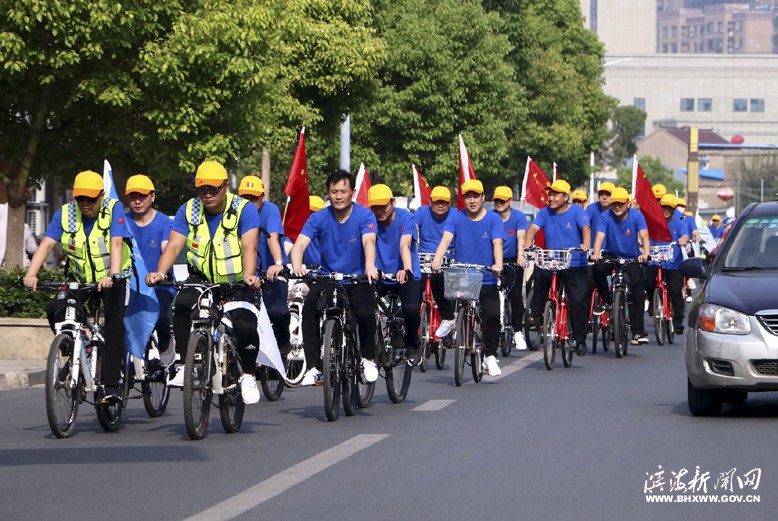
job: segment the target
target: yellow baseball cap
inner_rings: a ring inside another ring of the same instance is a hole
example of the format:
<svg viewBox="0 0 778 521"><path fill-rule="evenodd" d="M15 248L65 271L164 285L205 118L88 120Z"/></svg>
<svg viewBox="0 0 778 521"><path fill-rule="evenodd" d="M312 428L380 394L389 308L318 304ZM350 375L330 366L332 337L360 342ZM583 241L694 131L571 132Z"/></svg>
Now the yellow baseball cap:
<svg viewBox="0 0 778 521"><path fill-rule="evenodd" d="M610 195L615 189L616 188L614 184L610 182L604 182L599 186L598 190L598 193L603 191L608 192Z"/></svg>
<svg viewBox="0 0 778 521"><path fill-rule="evenodd" d="M721 220L719 215L718 214L715 214L711 217L711 221L719 221Z"/></svg>
<svg viewBox="0 0 778 521"><path fill-rule="evenodd" d="M684 212L684 215L687 216L692 217L694 216L692 212L691 211L688 211Z"/></svg>
<svg viewBox="0 0 778 521"><path fill-rule="evenodd" d="M390 188L384 184L377 184L370 187L368 194L367 207L377 206L382 206L388 204L394 196Z"/></svg>
<svg viewBox="0 0 778 521"><path fill-rule="evenodd" d="M125 195L128 195L132 193L139 193L145 195L155 190L154 184L148 176L141 174L131 176L126 183Z"/></svg>
<svg viewBox="0 0 778 521"><path fill-rule="evenodd" d="M677 199L673 194L669 194L669 193L664 195L661 199L660 204L662 206L669 206L675 208L677 205Z"/></svg>
<svg viewBox="0 0 778 521"><path fill-rule="evenodd" d="M324 200L320 197L315 195L309 195L309 207L311 212L315 212L320 210L324 208L325 204Z"/></svg>
<svg viewBox="0 0 778 521"><path fill-rule="evenodd" d="M682 206L686 207L687 206L686 202L684 198L678 198L677 200L677 204L678 206Z"/></svg>
<svg viewBox="0 0 778 521"><path fill-rule="evenodd" d="M73 197L83 196L92 197L98 197L104 189L103 177L101 175L93 171L88 170L78 173L75 179L73 189Z"/></svg>
<svg viewBox="0 0 778 521"><path fill-rule="evenodd" d="M561 193L570 194L571 188L568 182L561 179L557 179L557 180L553 182L549 188L550 191Z"/></svg>
<svg viewBox="0 0 778 521"><path fill-rule="evenodd" d="M507 186L499 186L494 190L493 200L501 200L505 201L510 200L513 198L512 190Z"/></svg>
<svg viewBox="0 0 778 521"><path fill-rule="evenodd" d="M584 201L584 203L587 199L586 193L582 190L576 190L572 192L572 200L575 201Z"/></svg>
<svg viewBox="0 0 778 521"><path fill-rule="evenodd" d="M217 161L205 161L198 167L195 178L195 186L197 187L206 185L217 186L221 186L228 178L226 168Z"/></svg>
<svg viewBox="0 0 778 521"><path fill-rule="evenodd" d="M611 194L611 202L620 203L627 203L630 199L629 194L626 189L621 187L616 187Z"/></svg>
<svg viewBox="0 0 778 521"><path fill-rule="evenodd" d="M432 189L430 196L430 201L445 201L450 202L451 198L450 190L444 186L437 186Z"/></svg>
<svg viewBox="0 0 778 521"><path fill-rule="evenodd" d="M460 190L461 193L464 194L468 192L475 192L479 194L484 194L483 183L479 180L475 179L471 179L466 181L461 185Z"/></svg>
<svg viewBox="0 0 778 521"><path fill-rule="evenodd" d="M661 184L657 184L652 187L652 191L655 197L655 198L660 199L667 193L667 190L665 186Z"/></svg>
<svg viewBox="0 0 778 521"><path fill-rule="evenodd" d="M265 190L263 182L258 176L249 175L241 179L238 190L238 194L242 196L245 195L250 195L258 197L264 194Z"/></svg>

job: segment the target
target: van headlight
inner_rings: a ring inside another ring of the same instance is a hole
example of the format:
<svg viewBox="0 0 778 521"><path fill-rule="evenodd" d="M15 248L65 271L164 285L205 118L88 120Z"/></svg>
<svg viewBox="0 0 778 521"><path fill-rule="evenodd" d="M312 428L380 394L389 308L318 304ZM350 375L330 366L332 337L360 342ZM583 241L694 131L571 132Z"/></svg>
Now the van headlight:
<svg viewBox="0 0 778 521"><path fill-rule="evenodd" d="M699 326L701 330L712 332L725 334L746 335L751 332L751 327L748 315L733 310L725 307L712 304L702 304L699 316Z"/></svg>

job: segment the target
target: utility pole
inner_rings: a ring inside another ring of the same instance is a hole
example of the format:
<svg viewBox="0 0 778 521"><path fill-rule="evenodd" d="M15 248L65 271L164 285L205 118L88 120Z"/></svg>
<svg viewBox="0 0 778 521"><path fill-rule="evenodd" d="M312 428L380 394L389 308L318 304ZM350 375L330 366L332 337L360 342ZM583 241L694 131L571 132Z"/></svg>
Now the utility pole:
<svg viewBox="0 0 778 521"><path fill-rule="evenodd" d="M689 145L687 169L687 208L692 214L696 216L698 207L699 177L698 128L689 128Z"/></svg>

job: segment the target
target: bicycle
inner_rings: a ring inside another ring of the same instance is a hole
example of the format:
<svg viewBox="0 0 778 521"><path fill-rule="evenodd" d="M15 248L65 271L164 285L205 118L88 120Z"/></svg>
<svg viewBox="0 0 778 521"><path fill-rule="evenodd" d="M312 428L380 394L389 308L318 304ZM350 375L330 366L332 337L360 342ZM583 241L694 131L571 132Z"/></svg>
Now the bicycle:
<svg viewBox="0 0 778 521"><path fill-rule="evenodd" d="M497 279L497 284L500 300L500 328L499 347L503 357L509 357L514 344L514 332L512 324L512 308L509 294L513 287L504 287L504 278L501 274ZM516 265L512 264L504 264L504 269L516 269ZM514 284L520 283L514 276Z"/></svg>
<svg viewBox="0 0 778 521"><path fill-rule="evenodd" d="M212 283L194 280L180 282L159 283L159 286L172 285L178 290L192 287L200 293L192 311L192 320L184 368L184 379L183 394L185 426L190 439L201 440L206 436L213 396L217 395L221 422L225 433L236 433L241 429L245 406L238 381L243 370L235 341L232 336L231 320L225 315L228 311L223 300L246 287L243 282L223 283Z"/></svg>
<svg viewBox="0 0 778 521"><path fill-rule="evenodd" d="M388 396L393 403L401 403L407 396L413 372L413 367L406 358L405 331L405 322L402 314L399 295L389 291L384 297L376 298L378 319L377 326L377 341L376 346L378 357L379 367L383 369ZM382 274L382 278L386 280L396 280L395 275Z"/></svg>
<svg viewBox="0 0 778 521"><path fill-rule="evenodd" d="M474 381L478 384L483 378L483 355L479 298L483 279L483 271L490 269L479 264L451 263L444 271L444 290L445 298L456 301L455 308L456 324L455 328L454 349L455 358L454 369L455 386L461 386L464 378L464 367L466 363L470 364ZM465 362L468 354L471 361Z"/></svg>
<svg viewBox="0 0 778 521"><path fill-rule="evenodd" d="M666 339L670 345L674 343L675 335L673 324L673 311L669 296L668 288L664 278L662 263L672 261L674 256L674 248L675 242L668 245L655 245L650 247L650 254L651 260L657 262L657 269L656 286L652 298L652 317L655 331L655 335L658 345L664 345Z"/></svg>
<svg viewBox="0 0 778 521"><path fill-rule="evenodd" d="M542 346L543 337L542 332L542 327L539 325L533 325L531 318L532 312L532 305L534 297L534 277L530 275L523 290L524 303L526 302L523 319L523 331L528 350L535 351L539 350ZM528 263L528 269L532 262L531 258L525 257Z"/></svg>
<svg viewBox="0 0 778 521"><path fill-rule="evenodd" d="M101 403L98 398L101 369L101 349L105 347L105 340L101 333L100 318L100 302L96 283L85 284L76 282L50 282L38 284L39 289L57 292L56 300L66 300L64 320L55 324L55 337L50 347L47 359L45 389L47 419L52 433L58 438L69 438L74 432L79 405L84 402L95 405L98 422L105 431L117 431L124 415L127 393L127 378L123 379L121 401L112 403ZM95 393L93 403L86 400L89 392ZM87 306L91 307L92 313L87 313Z"/></svg>
<svg viewBox="0 0 778 521"><path fill-rule="evenodd" d="M430 266L435 254L424 253L419 255L421 272L425 277L424 287L420 307L420 323L419 336L421 343L420 347L421 361L420 368L421 372L426 372L428 358L434 353L435 357L435 364L437 369L443 369L446 356L446 346L441 338L435 335L441 320L438 306L434 299L431 286L431 276L433 272Z"/></svg>
<svg viewBox="0 0 778 521"><path fill-rule="evenodd" d="M626 280L624 268L627 264L638 262L637 259L622 258L603 252L603 262L607 262L611 268L612 273L611 280L611 301L612 305L611 316L612 325L611 326L615 353L617 358L621 358L627 355L630 329L630 318L629 303L631 299L631 292Z"/></svg>
<svg viewBox="0 0 778 521"><path fill-rule="evenodd" d="M562 250L532 249L524 252L534 258L535 266L540 269L551 271L551 283L549 292L543 312L542 331L542 343L544 355L544 362L547 370L553 370L557 349L562 350L562 359L564 367L571 367L573 358L573 339L569 316L569 307L566 287L559 280L559 272L569 268L573 251L583 251L579 248L573 248Z"/></svg>
<svg viewBox="0 0 778 521"><path fill-rule="evenodd" d="M128 391L127 396L132 399L142 398L146 412L151 417L158 417L165 413L171 391L167 384L169 368L160 365L160 358L157 334L154 330L147 344L143 359L136 358L128 353L126 359L125 366L129 368L127 377L128 385ZM140 391L140 396L129 396L129 390ZM140 389L136 387L140 383Z"/></svg>
<svg viewBox="0 0 778 521"><path fill-rule="evenodd" d="M612 334L610 313L604 311L601 313L595 313L596 307L604 305L603 300L598 291L596 287L592 294L590 305L589 323L592 334L592 353L597 353L598 336L601 340L603 352L609 351L609 344Z"/></svg>
<svg viewBox="0 0 778 521"><path fill-rule="evenodd" d="M289 328L290 332L290 339L291 351L284 357L284 361L286 372L286 385L290 387L298 387L307 369L306 361L304 352L302 326L302 313L307 287L303 281L298 280L293 283L293 288L288 306L291 315Z"/></svg>

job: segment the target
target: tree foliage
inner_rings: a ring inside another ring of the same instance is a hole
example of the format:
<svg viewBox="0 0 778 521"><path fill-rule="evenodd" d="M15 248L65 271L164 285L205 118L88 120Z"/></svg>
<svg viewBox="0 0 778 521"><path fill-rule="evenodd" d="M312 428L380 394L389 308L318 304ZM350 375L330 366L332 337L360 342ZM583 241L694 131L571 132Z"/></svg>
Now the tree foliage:
<svg viewBox="0 0 778 521"><path fill-rule="evenodd" d="M749 203L765 200L776 200L778 193L778 157L774 154L767 154L740 159L737 169L737 184L736 188L737 194L737 204L736 213L740 213Z"/></svg>
<svg viewBox="0 0 778 521"><path fill-rule="evenodd" d="M611 129L610 138L606 145L609 148L606 161L615 166L621 166L625 160L631 158L637 151L636 138L643 135L646 116L647 115L635 106L619 106L614 108L611 117Z"/></svg>

